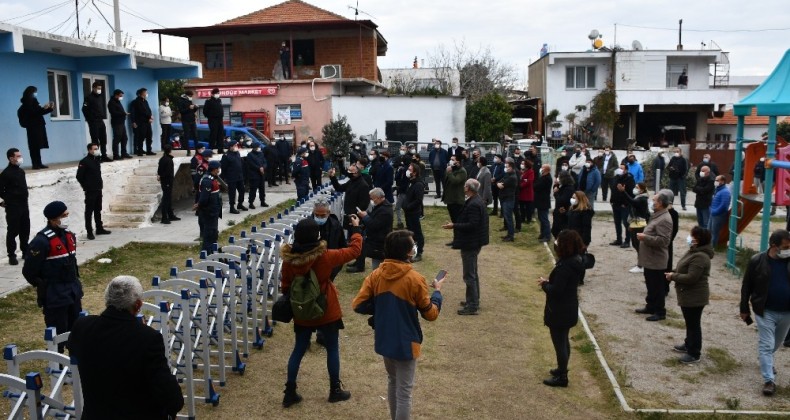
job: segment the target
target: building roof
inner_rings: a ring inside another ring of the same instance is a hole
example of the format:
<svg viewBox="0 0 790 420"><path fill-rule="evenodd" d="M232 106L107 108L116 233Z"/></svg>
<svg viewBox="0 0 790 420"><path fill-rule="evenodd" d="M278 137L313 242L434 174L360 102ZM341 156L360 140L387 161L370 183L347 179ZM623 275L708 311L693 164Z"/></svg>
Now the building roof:
<svg viewBox="0 0 790 420"><path fill-rule="evenodd" d="M738 117L734 115L733 110L728 110L724 112L724 116L720 118L710 118L706 121L708 125L737 125ZM757 116L757 109L753 107L751 115L745 116L744 121L744 125L768 125L768 116Z"/></svg>
<svg viewBox="0 0 790 420"><path fill-rule="evenodd" d="M223 22L215 26L250 24L279 23L300 23L322 21L349 21L349 19L321 8L311 5L301 0L287 0L287 1Z"/></svg>

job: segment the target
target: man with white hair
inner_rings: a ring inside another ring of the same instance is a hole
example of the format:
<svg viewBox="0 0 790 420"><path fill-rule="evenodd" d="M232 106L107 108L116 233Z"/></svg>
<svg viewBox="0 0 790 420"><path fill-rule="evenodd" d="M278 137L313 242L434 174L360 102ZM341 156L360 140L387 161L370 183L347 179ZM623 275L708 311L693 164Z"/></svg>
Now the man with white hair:
<svg viewBox="0 0 790 420"><path fill-rule="evenodd" d="M173 419L184 404L182 392L176 378L172 375L165 354L164 341L160 333L137 320L136 316L143 304L142 299L143 289L138 279L131 276L119 276L111 280L105 291L106 308L101 315L82 317L75 322L69 337L68 346L71 357L75 358L79 369L83 392L84 404L82 419Z"/></svg>
<svg viewBox="0 0 790 420"><path fill-rule="evenodd" d="M675 197L670 189L662 189L655 194L649 204L653 213L643 232L635 234L639 241L638 264L644 268L644 275L647 292L645 308L636 309L636 313L651 315L645 319L649 321L657 321L664 320L666 316L665 302L666 290L666 278L664 274L667 268L669 253L669 246L673 231L673 221L668 209Z"/></svg>
<svg viewBox="0 0 790 420"><path fill-rule="evenodd" d="M375 271L384 259L384 245L386 237L392 230L393 220L394 215L393 204L386 199L386 195L382 189L377 187L370 190L369 196L373 206L370 212L362 210L358 211L357 215L365 226L365 235L361 257L366 258L368 257L372 259L372 267ZM361 265L364 270L364 259Z"/></svg>

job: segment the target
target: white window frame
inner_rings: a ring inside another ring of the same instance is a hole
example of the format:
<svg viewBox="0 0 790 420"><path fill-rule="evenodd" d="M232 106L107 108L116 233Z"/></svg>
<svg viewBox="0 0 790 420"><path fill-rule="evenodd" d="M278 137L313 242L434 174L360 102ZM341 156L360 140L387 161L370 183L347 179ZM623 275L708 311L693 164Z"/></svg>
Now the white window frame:
<svg viewBox="0 0 790 420"><path fill-rule="evenodd" d="M565 77L566 90L593 90L597 88L597 66L593 65L572 65L570 66L566 66ZM585 69L585 74L584 78L585 86L579 86L577 82L578 78L577 71L581 68ZM569 87L567 77L569 69L572 69L574 74L573 77L573 85ZM592 79L592 85L589 85L590 77L588 73L591 68L595 73Z"/></svg>
<svg viewBox="0 0 790 420"><path fill-rule="evenodd" d="M60 120L73 120L76 114L74 108L72 89L72 82L70 72L62 71L61 70L47 69L48 88L49 86L49 77L51 72L54 82L54 92L49 91L49 100L55 103L53 114L50 119L55 121ZM66 93L65 98L59 97L58 93L60 92L59 85L59 76L66 76ZM69 108L70 113L66 114L60 114L60 107L64 98Z"/></svg>
<svg viewBox="0 0 790 420"><path fill-rule="evenodd" d="M677 88L678 86L677 82L679 77L683 71L686 71L688 77L688 64L667 64L667 88Z"/></svg>
<svg viewBox="0 0 790 420"><path fill-rule="evenodd" d="M302 112L301 104L282 104L275 106L276 125L286 125L291 124L292 121L302 121L304 116ZM292 110L299 109L301 117L299 118L292 118ZM281 118L277 117L282 114L281 113L285 114L287 111L287 118Z"/></svg>

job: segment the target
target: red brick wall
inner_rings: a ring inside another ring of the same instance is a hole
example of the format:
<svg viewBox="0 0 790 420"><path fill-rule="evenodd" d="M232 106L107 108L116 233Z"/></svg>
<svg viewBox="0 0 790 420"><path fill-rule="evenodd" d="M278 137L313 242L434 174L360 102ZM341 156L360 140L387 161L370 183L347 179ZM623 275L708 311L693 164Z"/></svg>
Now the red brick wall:
<svg viewBox="0 0 790 420"><path fill-rule="evenodd" d="M232 66L226 70L205 68L205 43L189 42L190 59L204 64L202 83L219 82L248 81L255 77L268 79L272 77L272 70L279 57L280 40L254 41L227 41L232 44L232 53L233 59ZM358 35L329 38L315 38L315 66L305 66L314 70L317 77L320 65L331 64L340 64L342 68L342 78L355 78L360 77L372 80L377 80L377 70L376 39L370 31L363 31L361 40ZM208 44L221 44L223 40L209 41ZM360 58L360 45L362 53Z"/></svg>

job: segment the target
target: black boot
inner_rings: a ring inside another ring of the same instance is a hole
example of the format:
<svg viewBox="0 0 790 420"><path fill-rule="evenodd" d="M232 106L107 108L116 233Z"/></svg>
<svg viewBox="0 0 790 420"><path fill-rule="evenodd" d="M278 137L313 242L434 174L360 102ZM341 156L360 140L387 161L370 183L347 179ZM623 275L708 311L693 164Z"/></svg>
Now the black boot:
<svg viewBox="0 0 790 420"><path fill-rule="evenodd" d="M330 391L328 399L328 402L332 403L337 402L344 401L350 399L351 395L350 391L342 390L342 381L338 381L330 385Z"/></svg>
<svg viewBox="0 0 790 420"><path fill-rule="evenodd" d="M568 381L567 372L562 373L558 372L551 377L551 378L543 380L544 384L551 387L568 387Z"/></svg>
<svg viewBox="0 0 790 420"><path fill-rule="evenodd" d="M288 382L284 391L284 396L282 404L285 408L289 407L302 401L302 398L296 391L297 386L296 383Z"/></svg>

